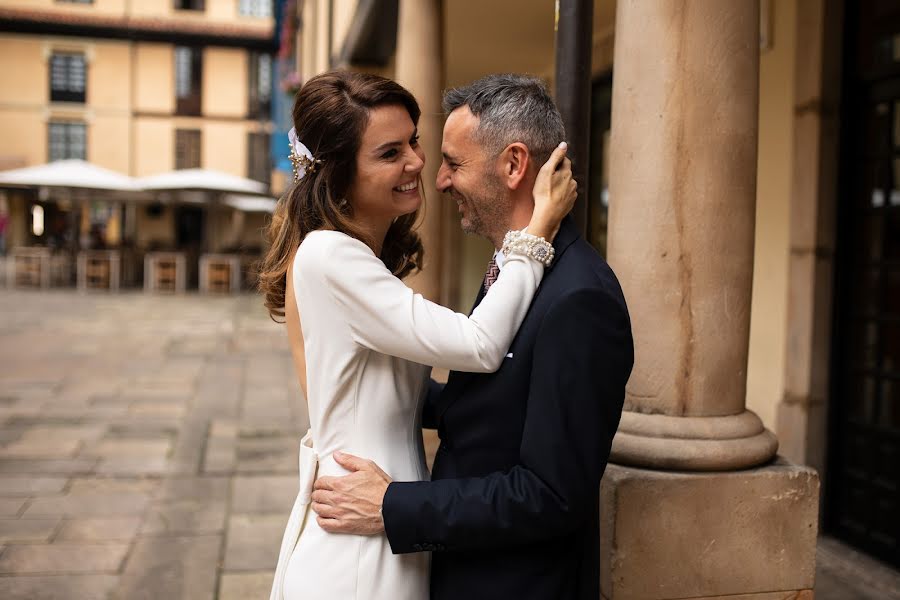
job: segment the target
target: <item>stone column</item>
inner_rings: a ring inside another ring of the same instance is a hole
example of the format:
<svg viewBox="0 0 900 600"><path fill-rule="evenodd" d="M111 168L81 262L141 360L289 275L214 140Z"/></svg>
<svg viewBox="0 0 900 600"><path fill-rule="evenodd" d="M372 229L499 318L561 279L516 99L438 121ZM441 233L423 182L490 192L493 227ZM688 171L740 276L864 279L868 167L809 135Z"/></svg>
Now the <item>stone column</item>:
<svg viewBox="0 0 900 600"><path fill-rule="evenodd" d="M331 1L327 2L318 2L318 6L314 9L316 22L315 55L315 74L319 74L327 71L331 68L331 24L330 15Z"/></svg>
<svg viewBox="0 0 900 600"><path fill-rule="evenodd" d="M609 262L614 265L626 293L634 327L636 362L626 393L626 411L613 449L616 463L692 469L742 468L770 460L778 444L753 413L744 410L753 260L758 104L758 2L751 0L733 3L710 0L687 2L668 0L660 2L624 2L619 8L616 35L610 168Z"/></svg>
<svg viewBox="0 0 900 600"><path fill-rule="evenodd" d="M298 71L304 82L316 74L316 31L317 17L316 13L318 1L313 0L306 0L300 5L300 20L301 24L296 41L296 53L295 57Z"/></svg>
<svg viewBox="0 0 900 600"><path fill-rule="evenodd" d="M441 98L443 81L441 0L400 0L397 45L395 57L395 78L416 97L422 112L418 126L420 141L426 155L426 164L422 173L424 202L419 230L425 249L425 265L422 271L408 279L413 288L431 300L441 300L441 287L444 253L444 236L443 225L447 202L435 189L436 174L441 162L441 144L443 121Z"/></svg>
<svg viewBox="0 0 900 600"><path fill-rule="evenodd" d="M781 463L752 469L774 458L778 440L745 405L754 234L758 101L759 4L757 0L624 0L617 7L610 175L609 259L621 281L630 310L635 344L635 367L627 387L624 412L602 488L602 594L608 598L674 598L748 594L745 599L769 597L755 594L811 589L814 567L818 482L814 471Z"/></svg>

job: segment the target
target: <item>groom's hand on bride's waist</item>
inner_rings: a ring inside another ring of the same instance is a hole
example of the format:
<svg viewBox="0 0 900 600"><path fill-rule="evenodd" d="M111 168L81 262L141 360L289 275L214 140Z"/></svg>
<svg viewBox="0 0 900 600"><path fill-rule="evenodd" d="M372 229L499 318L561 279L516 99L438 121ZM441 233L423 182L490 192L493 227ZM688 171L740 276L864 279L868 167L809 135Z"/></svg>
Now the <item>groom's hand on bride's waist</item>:
<svg viewBox="0 0 900 600"><path fill-rule="evenodd" d="M339 465L351 472L347 475L338 477L330 476L319 477L315 482L312 497L312 508L317 514L317 522L322 529L331 533L344 533L362 535L371 535L385 532L381 511L383 499L391 479L380 467L372 461L341 452L335 452L332 456Z"/></svg>

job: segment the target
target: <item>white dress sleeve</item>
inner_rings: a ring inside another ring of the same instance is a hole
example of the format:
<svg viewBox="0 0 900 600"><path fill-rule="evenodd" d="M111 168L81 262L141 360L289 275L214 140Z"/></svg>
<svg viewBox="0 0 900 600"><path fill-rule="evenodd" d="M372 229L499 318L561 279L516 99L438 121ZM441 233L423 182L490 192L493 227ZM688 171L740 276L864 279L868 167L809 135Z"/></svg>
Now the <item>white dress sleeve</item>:
<svg viewBox="0 0 900 600"><path fill-rule="evenodd" d="M540 284L545 269L541 263L517 254L509 255L497 280L470 317L429 301L414 292L388 270L382 261L362 242L337 231L317 231L309 234L301 245L294 263L294 282L304 281L306 285L321 284L332 297L335 309L341 312L355 342L371 350L432 366L470 372L492 372L499 368Z"/></svg>

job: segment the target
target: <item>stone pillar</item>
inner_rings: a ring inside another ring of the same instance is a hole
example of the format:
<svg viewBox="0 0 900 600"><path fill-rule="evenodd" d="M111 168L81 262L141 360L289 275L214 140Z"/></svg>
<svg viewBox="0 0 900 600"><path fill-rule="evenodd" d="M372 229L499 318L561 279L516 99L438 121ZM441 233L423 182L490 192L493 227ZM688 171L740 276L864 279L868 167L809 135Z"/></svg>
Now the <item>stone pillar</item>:
<svg viewBox="0 0 900 600"><path fill-rule="evenodd" d="M315 9L316 28L315 49L315 75L328 71L331 67L331 22L330 17L331 1L323 2L320 1Z"/></svg>
<svg viewBox="0 0 900 600"><path fill-rule="evenodd" d="M448 203L435 189L436 175L441 162L441 145L443 121L441 98L443 81L441 0L400 0L397 45L395 56L395 78L416 97L422 112L418 126L420 141L426 155L426 164L422 173L424 201L419 230L425 249L425 265L422 271L409 279L410 286L431 300L441 300L441 286L445 245L443 225Z"/></svg>
<svg viewBox="0 0 900 600"><path fill-rule="evenodd" d="M814 567L818 480L814 471L780 462L752 469L774 458L778 440L745 405L754 232L758 101L759 1L723 2L716 0L620 0L617 11L610 174L609 258L623 286L631 314L635 345L635 367L626 390L625 409L602 487L602 542L601 589L606 598L698 598L747 593L746 598L769 598L764 593L812 589Z"/></svg>
<svg viewBox="0 0 900 600"><path fill-rule="evenodd" d="M298 70L304 82L317 74L316 53L317 13L318 2L314 0L306 0L300 6L301 12L300 17L301 27L298 33L296 55Z"/></svg>
<svg viewBox="0 0 900 600"><path fill-rule="evenodd" d="M705 0L690 2L668 0L660 2L625 2L618 7L610 168L609 262L614 265L625 289L634 324L636 361L626 394L626 411L613 450L619 464L696 469L740 468L762 463L775 455L776 441L754 414L745 410L745 400L754 235L758 88L758 3L752 0L734 3Z"/></svg>

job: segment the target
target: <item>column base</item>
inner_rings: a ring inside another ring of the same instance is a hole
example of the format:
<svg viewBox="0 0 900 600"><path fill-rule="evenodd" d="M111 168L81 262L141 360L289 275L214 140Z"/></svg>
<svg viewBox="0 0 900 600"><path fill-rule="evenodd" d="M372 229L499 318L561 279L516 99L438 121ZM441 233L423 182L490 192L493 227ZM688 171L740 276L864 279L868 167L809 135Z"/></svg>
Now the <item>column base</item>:
<svg viewBox="0 0 900 600"><path fill-rule="evenodd" d="M611 451L611 461L617 464L658 469L700 471L714 471L744 469L760 465L772 459L778 450L778 441L774 434L766 429L756 414L746 410L738 415L706 417L681 417L624 411Z"/></svg>
<svg viewBox="0 0 900 600"><path fill-rule="evenodd" d="M660 472L609 464L601 485L601 593L608 600L696 599L728 596L729 600L811 599L814 582L818 508L819 480L815 470L779 459L771 465L745 471L716 473Z"/></svg>
<svg viewBox="0 0 900 600"><path fill-rule="evenodd" d="M782 592L774 592L720 596L722 595L692 598L689 600L814 600L814 590L813 589L802 590ZM601 600L613 600L601 593Z"/></svg>

